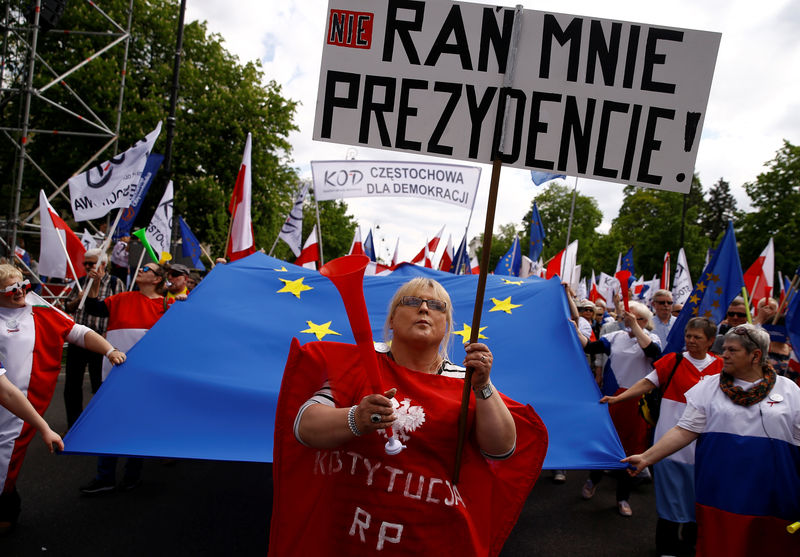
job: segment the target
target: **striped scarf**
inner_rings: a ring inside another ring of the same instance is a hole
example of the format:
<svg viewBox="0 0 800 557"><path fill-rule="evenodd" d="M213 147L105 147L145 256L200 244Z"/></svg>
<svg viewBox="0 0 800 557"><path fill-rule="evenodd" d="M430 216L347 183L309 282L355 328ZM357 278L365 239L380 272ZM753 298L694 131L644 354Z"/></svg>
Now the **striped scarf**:
<svg viewBox="0 0 800 557"><path fill-rule="evenodd" d="M744 390L738 386L734 386L734 380L733 376L723 371L720 374L720 388L731 400L735 404L743 406L750 406L759 402L764 399L774 386L776 381L776 373L769 364L762 367L765 379L748 390Z"/></svg>

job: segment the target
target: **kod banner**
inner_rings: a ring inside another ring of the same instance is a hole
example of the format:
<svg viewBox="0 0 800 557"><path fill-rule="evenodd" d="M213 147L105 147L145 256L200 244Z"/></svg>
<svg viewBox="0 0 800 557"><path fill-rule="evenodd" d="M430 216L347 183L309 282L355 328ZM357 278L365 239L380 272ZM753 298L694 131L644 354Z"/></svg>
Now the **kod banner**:
<svg viewBox="0 0 800 557"><path fill-rule="evenodd" d="M469 209L473 207L482 169L478 167L418 162L376 161L364 161L347 160L343 161L311 161L314 188L317 200L333 200L348 197L403 197L424 199L452 204Z"/></svg>
<svg viewBox="0 0 800 557"><path fill-rule="evenodd" d="M115 208L128 208L136 193L149 155L160 132L162 124L160 121L154 130L128 150L68 180L73 215L76 221L83 221L102 217Z"/></svg>
<svg viewBox="0 0 800 557"><path fill-rule="evenodd" d="M459 2L410 0L329 0L314 126L314 140L439 156L477 163L491 163L497 155L504 164L521 168L682 192L689 192L721 36L717 33L547 12ZM511 85L503 85L506 74Z"/></svg>

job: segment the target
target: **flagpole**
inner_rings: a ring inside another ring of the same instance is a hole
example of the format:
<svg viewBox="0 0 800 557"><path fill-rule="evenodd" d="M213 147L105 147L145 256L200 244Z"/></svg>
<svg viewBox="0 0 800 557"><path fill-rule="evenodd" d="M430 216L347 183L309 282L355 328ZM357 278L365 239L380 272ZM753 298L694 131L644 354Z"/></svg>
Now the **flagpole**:
<svg viewBox="0 0 800 557"><path fill-rule="evenodd" d="M800 275L796 274L793 278L790 284L789 289L786 293L783 302L779 307L773 318L772 323L776 324L782 310L786 309L791 302L798 289L798 282L800 282Z"/></svg>
<svg viewBox="0 0 800 557"><path fill-rule="evenodd" d="M130 283L128 291L132 291L135 285L135 278L138 274L140 268L145 254L147 250L146 250L143 245L140 255L135 271L133 275L132 274L133 278Z"/></svg>
<svg viewBox="0 0 800 557"><path fill-rule="evenodd" d="M211 264L212 270L215 266L215 263L213 258L210 255L207 250L203 247L202 243L198 242L198 244L200 248L203 253L209 260Z"/></svg>
<svg viewBox="0 0 800 557"><path fill-rule="evenodd" d="M107 250L111 240L120 220L125 208L119 208L117 215L111 228L107 234L100 248L104 254ZM88 294L93 284L93 279L89 278L88 280L78 307L78 309L83 309Z"/></svg>
<svg viewBox="0 0 800 557"><path fill-rule="evenodd" d="M37 279L42 286L51 296L56 297L56 296L46 285L41 279L41 277L30 268L24 261L16 252L16 251L10 248L8 243L5 240L1 234L0 236L0 242L2 242L10 252L14 253L14 256L19 263L34 277Z"/></svg>
<svg viewBox="0 0 800 557"><path fill-rule="evenodd" d="M494 222L499 186L499 179L502 166L501 156L504 146L506 122L509 108L506 102L502 119L499 139L496 150L493 154L492 171L483 240L480 272L478 280L470 338L470 344L478 341L483 303L489 263ZM463 386L460 412L458 422L458 433L453 475L453 485L457 484L459 480L462 455L466 434L466 425L471 389L471 382L473 371L472 367L467 367ZM518 4L515 9L507 71L504 75L502 92L513 86L514 68L522 22L523 6Z"/></svg>
<svg viewBox="0 0 800 557"><path fill-rule="evenodd" d="M576 176L571 205L568 225L568 229L566 241L566 245L565 250L569 245L570 241L571 231L573 221L573 217L576 199L578 181L578 177Z"/></svg>
<svg viewBox="0 0 800 557"><path fill-rule="evenodd" d="M314 192L314 200L316 215L317 237L318 247L319 259L318 268L325 264L324 263L322 241L320 215L318 201L316 195L316 189Z"/></svg>
<svg viewBox="0 0 800 557"><path fill-rule="evenodd" d="M745 285L742 288L742 294L745 304L746 315L748 323L752 323L752 316L750 310L748 294ZM757 276L756 283L757 283L758 278Z"/></svg>

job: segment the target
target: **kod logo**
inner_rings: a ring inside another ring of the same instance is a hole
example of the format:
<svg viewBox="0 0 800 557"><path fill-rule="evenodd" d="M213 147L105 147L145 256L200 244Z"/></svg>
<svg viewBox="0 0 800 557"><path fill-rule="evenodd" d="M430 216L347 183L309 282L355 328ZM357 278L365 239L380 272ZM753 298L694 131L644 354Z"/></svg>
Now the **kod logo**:
<svg viewBox="0 0 800 557"><path fill-rule="evenodd" d="M336 187L352 186L360 184L364 179L364 173L358 170L339 170L337 171L325 171L324 182L327 186Z"/></svg>

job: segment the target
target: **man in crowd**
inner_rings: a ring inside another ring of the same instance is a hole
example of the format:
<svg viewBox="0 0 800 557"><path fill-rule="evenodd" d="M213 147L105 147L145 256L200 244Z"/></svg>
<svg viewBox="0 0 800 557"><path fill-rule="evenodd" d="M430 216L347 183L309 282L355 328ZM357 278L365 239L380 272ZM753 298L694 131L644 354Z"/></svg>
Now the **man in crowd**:
<svg viewBox="0 0 800 557"><path fill-rule="evenodd" d="M717 337L710 351L715 354L721 355L724 338L725 333L730 329L747 323L747 310L744 300L741 296L737 296L730 304L726 313L726 317L719 325Z"/></svg>
<svg viewBox="0 0 800 557"><path fill-rule="evenodd" d="M179 263L176 263L169 266L167 272L168 279L167 286L167 293L166 295L168 299L174 299L183 294L184 295L188 294L187 282L191 271L187 266Z"/></svg>
<svg viewBox="0 0 800 557"><path fill-rule="evenodd" d="M671 312L673 304L672 293L668 290L660 289L653 294L653 306L655 315L653 320L654 326L653 332L665 343L669 333L676 319Z"/></svg>
<svg viewBox="0 0 800 557"><path fill-rule="evenodd" d="M754 318L754 324L761 325L771 323L778 311L778 301L771 297L767 297L759 300L757 306L756 314Z"/></svg>
<svg viewBox="0 0 800 557"><path fill-rule="evenodd" d="M671 312L673 316L677 318L683 308L683 304L679 303L673 303L672 310Z"/></svg>
<svg viewBox="0 0 800 557"><path fill-rule="evenodd" d="M112 251L111 258L111 268L110 273L120 279L127 288L128 281L129 265L129 248L130 236L124 236L116 243Z"/></svg>
<svg viewBox="0 0 800 557"><path fill-rule="evenodd" d="M76 344L70 344L67 351L64 396L68 428L71 428L83 410L83 378L88 365L92 393L96 393L102 382L102 373L103 355L91 351ZM102 336L106 333L108 318L89 315L84 309L77 309L83 294L75 287L65 303L65 310L73 316L75 323L86 326ZM99 299L101 300L125 290L123 282L117 277L105 272L100 282ZM107 255L100 249L92 249L85 252L83 264L88 273L96 268L106 271ZM88 274L78 280L84 289L88 281Z"/></svg>

